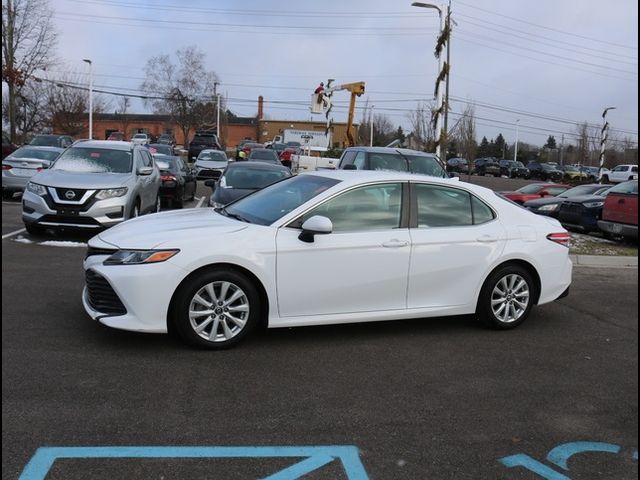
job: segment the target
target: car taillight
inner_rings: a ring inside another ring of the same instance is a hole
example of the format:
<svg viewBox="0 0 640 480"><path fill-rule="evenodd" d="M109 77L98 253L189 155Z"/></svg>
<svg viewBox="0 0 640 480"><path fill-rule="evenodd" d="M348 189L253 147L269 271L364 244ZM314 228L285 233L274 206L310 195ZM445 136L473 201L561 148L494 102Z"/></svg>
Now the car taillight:
<svg viewBox="0 0 640 480"><path fill-rule="evenodd" d="M570 242L571 238L569 233L568 232L565 232L561 233L554 233L548 234L546 238L549 240L564 246L568 248L570 246Z"/></svg>
<svg viewBox="0 0 640 480"><path fill-rule="evenodd" d="M12 169L12 166L10 165L2 164L2 170L8 170Z"/></svg>
<svg viewBox="0 0 640 480"><path fill-rule="evenodd" d="M176 180L175 176L169 175L162 175L161 178L162 181L174 181Z"/></svg>

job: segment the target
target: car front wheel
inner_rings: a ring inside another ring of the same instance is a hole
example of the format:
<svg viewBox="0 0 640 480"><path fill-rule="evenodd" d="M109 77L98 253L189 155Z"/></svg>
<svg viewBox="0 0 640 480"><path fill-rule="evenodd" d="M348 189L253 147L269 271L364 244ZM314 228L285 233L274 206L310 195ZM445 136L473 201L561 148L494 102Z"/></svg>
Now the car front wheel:
<svg viewBox="0 0 640 480"><path fill-rule="evenodd" d="M516 265L506 265L492 273L483 286L478 303L477 313L479 318L490 327L497 329L509 329L517 327L527 318L532 308L535 290L535 285L530 273L525 269Z"/></svg>
<svg viewBox="0 0 640 480"><path fill-rule="evenodd" d="M260 307L258 291L254 284L243 275L233 270L225 269L213 269L198 273L183 284L176 296L173 321L179 336L188 344L209 349L222 349L231 347L245 338L258 322Z"/></svg>

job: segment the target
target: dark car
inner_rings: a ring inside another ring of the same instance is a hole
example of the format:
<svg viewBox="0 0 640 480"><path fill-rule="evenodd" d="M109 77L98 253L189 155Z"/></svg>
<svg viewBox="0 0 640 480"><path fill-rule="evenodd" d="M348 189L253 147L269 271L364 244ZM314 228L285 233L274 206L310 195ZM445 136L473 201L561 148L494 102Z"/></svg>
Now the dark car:
<svg viewBox="0 0 640 480"><path fill-rule="evenodd" d="M526 179L530 177L529 169L524 166L522 162L511 160L499 160L500 170L501 176L506 176L510 178L524 178Z"/></svg>
<svg viewBox="0 0 640 480"><path fill-rule="evenodd" d="M488 174L498 178L501 174L501 170L500 165L497 159L488 157L489 158L480 158L475 160L474 165L474 173L477 175L483 176Z"/></svg>
<svg viewBox="0 0 640 480"><path fill-rule="evenodd" d="M629 239L638 240L638 180L632 180L621 183L610 189L607 195L602 212L602 217L597 223L598 226L605 234L617 236L622 236Z"/></svg>
<svg viewBox="0 0 640 480"><path fill-rule="evenodd" d="M216 134L208 132L197 132L189 145L188 154L189 161L195 161L202 150L207 149L211 149L222 150L222 147Z"/></svg>
<svg viewBox="0 0 640 480"><path fill-rule="evenodd" d="M599 177L599 169L598 167L588 166L581 166L580 169L585 175L588 182L596 182Z"/></svg>
<svg viewBox="0 0 640 480"><path fill-rule="evenodd" d="M281 153L287 148L288 148L286 144L282 143L273 143L265 147L266 148L271 149L276 152L276 153L279 157Z"/></svg>
<svg viewBox="0 0 640 480"><path fill-rule="evenodd" d="M277 165L282 165L277 154L274 150L270 149L262 148L253 148L247 160L252 161L256 161L270 163Z"/></svg>
<svg viewBox="0 0 640 480"><path fill-rule="evenodd" d="M462 158L452 158L447 161L447 171L453 173L460 173L469 174L469 165L466 159Z"/></svg>
<svg viewBox="0 0 640 480"><path fill-rule="evenodd" d="M209 200L209 206L219 208L269 185L292 175L289 169L281 165L275 165L263 162L256 162L244 161L230 163L218 181L210 180L205 180L205 185L212 188L213 192Z"/></svg>
<svg viewBox="0 0 640 480"><path fill-rule="evenodd" d="M530 171L530 177L535 179L539 179L543 181L553 181L558 182L562 181L564 177L564 173L554 164L542 163L536 161L532 161L527 164L527 167Z"/></svg>
<svg viewBox="0 0 640 480"><path fill-rule="evenodd" d="M524 207L537 214L558 218L558 216L562 203L569 199L576 197L599 195L611 188L611 185L592 184L577 186L565 191L554 197L547 197L528 201L524 203Z"/></svg>
<svg viewBox="0 0 640 480"><path fill-rule="evenodd" d="M588 195L573 197L565 200L560 206L557 218L566 229L573 230L579 230L584 233L598 230L598 221L601 220L603 208L606 198L612 189L613 185L607 185L605 189L597 192L593 195Z"/></svg>
<svg viewBox="0 0 640 480"><path fill-rule="evenodd" d="M160 154L164 155L173 156L174 152L173 147L167 144L155 143L146 145L152 154Z"/></svg>
<svg viewBox="0 0 640 480"><path fill-rule="evenodd" d="M3 159L8 155L17 149L18 147L17 145L11 142L10 138L6 133L2 132L2 159Z"/></svg>
<svg viewBox="0 0 640 480"><path fill-rule="evenodd" d="M350 147L345 149L340 159L338 169L369 170L384 170L408 172L444 178L448 177L445 168L436 155L415 150L384 147Z"/></svg>
<svg viewBox="0 0 640 480"><path fill-rule="evenodd" d="M176 144L175 138L173 135L169 134L163 134L161 135L160 135L157 141L157 143L162 144L173 146L177 145Z"/></svg>
<svg viewBox="0 0 640 480"><path fill-rule="evenodd" d="M66 148L72 145L74 142L72 137L68 135L35 135L31 140L28 145L37 146L49 146L62 148Z"/></svg>
<svg viewBox="0 0 640 480"><path fill-rule="evenodd" d="M159 195L161 199L170 202L171 207L182 208L185 200L193 200L195 197L196 185L197 185L195 176L193 172L183 161L180 157L160 154L155 154L154 159L156 164L160 170L161 185L159 191Z"/></svg>

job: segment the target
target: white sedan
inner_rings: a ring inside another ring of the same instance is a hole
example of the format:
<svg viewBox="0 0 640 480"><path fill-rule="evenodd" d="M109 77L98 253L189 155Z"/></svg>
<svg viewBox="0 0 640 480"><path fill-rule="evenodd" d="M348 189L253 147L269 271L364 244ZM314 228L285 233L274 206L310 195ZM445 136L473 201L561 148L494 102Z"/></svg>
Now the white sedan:
<svg viewBox="0 0 640 480"><path fill-rule="evenodd" d="M567 294L573 269L568 253L569 236L557 220L532 213L482 187L458 181L404 173L342 170L316 172L290 177L220 209L207 208L159 213L130 220L91 238L84 264L87 279L82 301L89 316L111 327L134 331L159 332L176 331L188 344L215 349L232 346L245 338L258 323L265 320L269 327L303 326L474 314L494 329L513 329L527 318L533 306L551 302Z"/></svg>

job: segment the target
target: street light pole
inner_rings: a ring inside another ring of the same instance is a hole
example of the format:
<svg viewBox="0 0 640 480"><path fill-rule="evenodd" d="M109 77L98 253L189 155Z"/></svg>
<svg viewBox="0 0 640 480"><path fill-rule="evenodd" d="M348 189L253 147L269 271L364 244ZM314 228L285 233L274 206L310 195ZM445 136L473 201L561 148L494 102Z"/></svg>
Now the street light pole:
<svg viewBox="0 0 640 480"><path fill-rule="evenodd" d="M518 136L519 128L518 130L519 124L519 119L517 119L516 122L516 134L514 152L514 161L517 161L518 143Z"/></svg>
<svg viewBox="0 0 640 480"><path fill-rule="evenodd" d="M92 62L90 59L83 59L83 62L88 63L90 72L89 85L89 139L93 139L93 98L93 83Z"/></svg>
<svg viewBox="0 0 640 480"><path fill-rule="evenodd" d="M370 146L373 146L373 136L374 130L373 111L374 105L371 106L370 121Z"/></svg>
<svg viewBox="0 0 640 480"><path fill-rule="evenodd" d="M440 159L441 155L441 142L443 138L442 124L443 110L443 82L445 74L443 77L444 61L444 57L441 51L438 57L439 62L436 89L436 111L437 113L435 126L436 142L436 154ZM445 21L446 21L443 8L430 4L419 2L413 2L411 5L416 7L436 9L438 11L440 20L440 36L442 36L445 31Z"/></svg>
<svg viewBox="0 0 640 480"><path fill-rule="evenodd" d="M216 98L216 134L218 138L219 143L220 141L220 96L217 92L217 88L218 82L214 82L214 94Z"/></svg>

